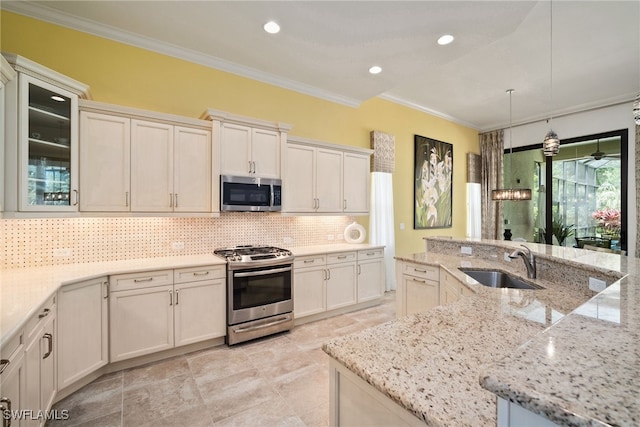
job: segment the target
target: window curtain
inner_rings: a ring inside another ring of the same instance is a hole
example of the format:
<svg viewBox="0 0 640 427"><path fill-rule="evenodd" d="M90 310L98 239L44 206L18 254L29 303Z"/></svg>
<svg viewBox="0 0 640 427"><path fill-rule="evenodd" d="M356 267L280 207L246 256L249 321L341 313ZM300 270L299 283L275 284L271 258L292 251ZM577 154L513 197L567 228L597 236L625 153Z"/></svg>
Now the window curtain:
<svg viewBox="0 0 640 427"><path fill-rule="evenodd" d="M481 156L474 153L467 153L467 227L466 238L482 238L482 224L481 185Z"/></svg>
<svg viewBox="0 0 640 427"><path fill-rule="evenodd" d="M370 135L371 139L371 147L374 151L371 161L371 188L369 226L370 233L369 243L375 245L384 245L385 283L385 291L396 290L395 269L395 240L394 227L393 192L394 152L395 136L376 131L372 131Z"/></svg>
<svg viewBox="0 0 640 427"><path fill-rule="evenodd" d="M491 200L491 191L494 189L503 188L503 167L504 145L504 130L498 130L480 134L481 172L481 200L482 222L482 238L501 240L503 231L503 217L502 202L496 202Z"/></svg>
<svg viewBox="0 0 640 427"><path fill-rule="evenodd" d="M640 223L640 125L636 125L635 128L636 133L635 136L635 168L636 190L636 228ZM640 258L640 239L636 238L635 257ZM638 230L636 229L636 234L638 234Z"/></svg>

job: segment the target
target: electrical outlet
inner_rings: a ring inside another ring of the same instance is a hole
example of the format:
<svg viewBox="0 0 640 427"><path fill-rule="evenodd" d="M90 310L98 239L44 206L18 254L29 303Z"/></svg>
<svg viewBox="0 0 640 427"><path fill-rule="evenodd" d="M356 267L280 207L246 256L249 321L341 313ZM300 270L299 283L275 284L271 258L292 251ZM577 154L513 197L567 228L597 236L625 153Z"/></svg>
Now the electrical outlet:
<svg viewBox="0 0 640 427"><path fill-rule="evenodd" d="M186 247L185 246L184 242L173 242L172 245L172 249L175 250L182 250Z"/></svg>
<svg viewBox="0 0 640 427"><path fill-rule="evenodd" d="M400 223L399 225L399 229L401 230L405 230L405 223Z"/></svg>
<svg viewBox="0 0 640 427"><path fill-rule="evenodd" d="M461 246L461 253L467 255L471 255L472 253L472 247L465 246Z"/></svg>
<svg viewBox="0 0 640 427"><path fill-rule="evenodd" d="M71 255L71 249L69 248L55 248L57 249L53 249L53 257L70 257Z"/></svg>
<svg viewBox="0 0 640 427"><path fill-rule="evenodd" d="M606 281L605 281L591 277L589 277L589 289L593 291L599 292L603 291L606 287Z"/></svg>

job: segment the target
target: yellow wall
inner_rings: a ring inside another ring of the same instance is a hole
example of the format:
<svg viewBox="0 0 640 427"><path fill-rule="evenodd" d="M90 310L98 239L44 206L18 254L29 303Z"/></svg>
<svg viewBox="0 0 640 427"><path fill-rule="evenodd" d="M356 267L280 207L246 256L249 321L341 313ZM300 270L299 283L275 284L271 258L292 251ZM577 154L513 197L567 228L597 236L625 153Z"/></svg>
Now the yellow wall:
<svg viewBox="0 0 640 427"><path fill-rule="evenodd" d="M477 131L379 98L368 99L357 108L352 108L134 47L8 12L2 11L0 19L1 51L16 53L89 85L93 100L197 118L208 108L212 108L251 117L288 123L294 126L290 134L341 144L363 147L369 147L369 131L376 130L396 135L396 171L394 175L395 219L396 225L396 250L398 254L424 251L423 237L429 235L450 235L464 238L466 223L465 182L466 178L466 152L479 152ZM413 138L415 134L452 143L454 147L453 227L449 229L413 231ZM368 225L368 218L359 218L363 225ZM399 223L405 223L405 231L399 230Z"/></svg>

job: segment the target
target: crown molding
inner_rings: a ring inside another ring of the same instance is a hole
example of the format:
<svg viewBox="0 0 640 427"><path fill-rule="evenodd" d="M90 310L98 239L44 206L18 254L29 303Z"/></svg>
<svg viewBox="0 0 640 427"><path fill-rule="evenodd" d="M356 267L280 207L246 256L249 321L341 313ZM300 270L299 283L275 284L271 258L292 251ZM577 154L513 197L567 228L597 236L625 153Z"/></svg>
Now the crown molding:
<svg viewBox="0 0 640 427"><path fill-rule="evenodd" d="M0 8L15 13L121 43L151 51L251 79L350 107L356 108L363 102L357 99L340 95L292 80L280 77L251 68L178 46L160 42L151 38L128 32L90 20L78 18L49 8L24 1L11 1L9 2L0 2Z"/></svg>

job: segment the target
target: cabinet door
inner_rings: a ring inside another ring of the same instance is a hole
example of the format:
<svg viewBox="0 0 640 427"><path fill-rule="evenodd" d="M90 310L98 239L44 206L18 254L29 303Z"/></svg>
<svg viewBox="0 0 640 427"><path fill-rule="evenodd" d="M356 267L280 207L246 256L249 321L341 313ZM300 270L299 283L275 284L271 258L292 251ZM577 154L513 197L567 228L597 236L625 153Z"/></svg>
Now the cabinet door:
<svg viewBox="0 0 640 427"><path fill-rule="evenodd" d="M31 408L25 406L23 398L26 386L26 370L24 364L24 354L22 351L14 356L0 376L0 385L2 402L0 402L0 406L2 410L18 411ZM16 427L25 426L27 421L19 419L13 419L10 426Z"/></svg>
<svg viewBox="0 0 640 427"><path fill-rule="evenodd" d="M25 348L25 356L24 360L26 377L25 382L24 408L31 409L35 412L49 410L53 402L56 392L55 345L54 339L55 329L55 307L44 319L40 321L32 332ZM34 419L26 419L23 425L34 426L39 425L38 420Z"/></svg>
<svg viewBox="0 0 640 427"><path fill-rule="evenodd" d="M362 213L367 214L369 210L370 184L370 161L369 156L358 155L349 153L345 153L343 158L344 164L344 211L351 213Z"/></svg>
<svg viewBox="0 0 640 427"><path fill-rule="evenodd" d="M326 273L326 268L322 265L321 267L301 269L294 270L294 312L295 318L301 318L310 315L326 311L325 279Z"/></svg>
<svg viewBox="0 0 640 427"><path fill-rule="evenodd" d="M19 77L20 88L19 133L20 137L19 170L19 180L18 184L20 211L55 211L71 212L78 210L78 98L75 94L21 73Z"/></svg>
<svg viewBox="0 0 640 427"><path fill-rule="evenodd" d="M175 127L174 142L174 212L209 212L211 208L211 133L208 131L183 127Z"/></svg>
<svg viewBox="0 0 640 427"><path fill-rule="evenodd" d="M82 112L80 116L80 187L82 194L80 201L80 211L129 211L130 184L130 128L131 120L123 117L87 112Z"/></svg>
<svg viewBox="0 0 640 427"><path fill-rule="evenodd" d="M174 131L173 126L166 124L136 120L132 120L131 129L131 210L139 212L171 212L173 208L173 141Z"/></svg>
<svg viewBox="0 0 640 427"><path fill-rule="evenodd" d="M64 286L58 291L58 339L57 343L58 357L58 385L61 390L88 375L108 363L108 283L105 277Z"/></svg>
<svg viewBox="0 0 640 427"><path fill-rule="evenodd" d="M343 170L343 154L338 151L318 148L316 152L316 165L317 169L316 188L316 198L318 199L317 212L342 212L344 203L343 198L343 178L342 174Z"/></svg>
<svg viewBox="0 0 640 427"><path fill-rule="evenodd" d="M252 129L246 126L224 123L221 127L220 158L220 168L222 174L246 176L250 176L254 166L250 163L251 159L251 145Z"/></svg>
<svg viewBox="0 0 640 427"><path fill-rule="evenodd" d="M411 276L403 275L403 284L405 291L405 299L406 315L426 311L438 305L439 303L439 286L438 282L416 278Z"/></svg>
<svg viewBox="0 0 640 427"><path fill-rule="evenodd" d="M288 144L286 150L287 156L285 178L282 183L285 187L283 191L284 203L283 210L289 212L315 212L315 184L316 180L315 149L304 145Z"/></svg>
<svg viewBox="0 0 640 427"><path fill-rule="evenodd" d="M378 298L382 296L384 292L384 259L382 258L358 263L358 288L357 302L362 302Z"/></svg>
<svg viewBox="0 0 640 427"><path fill-rule="evenodd" d="M261 177L280 178L280 140L278 132L260 129L252 129L251 150L252 150L251 159L253 166L253 170L254 174Z"/></svg>
<svg viewBox="0 0 640 427"><path fill-rule="evenodd" d="M327 310L333 309L354 304L356 303L356 288L355 263L335 265L327 269L328 277L326 283L326 299Z"/></svg>
<svg viewBox="0 0 640 427"><path fill-rule="evenodd" d="M110 361L114 362L171 348L174 344L173 323L173 285L162 286L125 291L111 292L109 299L110 335Z"/></svg>
<svg viewBox="0 0 640 427"><path fill-rule="evenodd" d="M174 310L175 342L176 346L189 344L226 335L226 291L225 287L226 281L223 277L218 279L176 284L174 290Z"/></svg>
<svg viewBox="0 0 640 427"><path fill-rule="evenodd" d="M461 297L462 287L463 285L454 277L445 270L441 268L440 277L440 304L447 304L456 301Z"/></svg>

